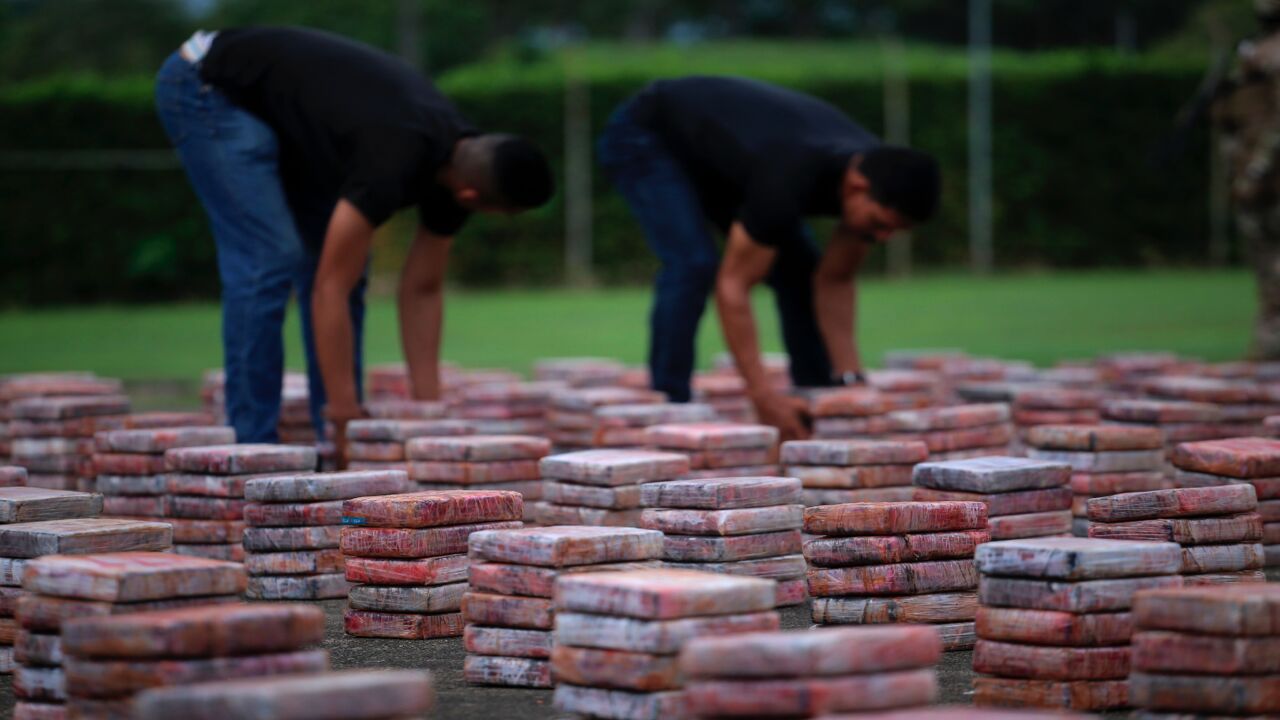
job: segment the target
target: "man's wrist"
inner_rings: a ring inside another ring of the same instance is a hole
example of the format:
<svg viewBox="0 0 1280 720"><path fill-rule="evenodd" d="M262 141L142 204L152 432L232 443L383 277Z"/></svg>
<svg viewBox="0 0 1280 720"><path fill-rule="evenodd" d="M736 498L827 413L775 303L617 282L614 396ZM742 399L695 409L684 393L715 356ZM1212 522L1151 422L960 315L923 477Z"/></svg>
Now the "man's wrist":
<svg viewBox="0 0 1280 720"><path fill-rule="evenodd" d="M342 405L327 404L325 408L323 414L326 419L335 422L343 422L363 417L365 414L363 407L358 404Z"/></svg>
<svg viewBox="0 0 1280 720"><path fill-rule="evenodd" d="M866 385L866 375L861 369L855 369L833 374L832 380L836 385L847 386Z"/></svg>

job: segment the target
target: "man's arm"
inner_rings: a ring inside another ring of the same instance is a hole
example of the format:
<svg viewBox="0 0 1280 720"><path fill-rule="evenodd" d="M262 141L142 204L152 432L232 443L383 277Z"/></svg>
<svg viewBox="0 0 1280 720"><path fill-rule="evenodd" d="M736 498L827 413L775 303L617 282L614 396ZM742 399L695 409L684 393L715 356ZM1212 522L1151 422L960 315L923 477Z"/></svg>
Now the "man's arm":
<svg viewBox="0 0 1280 720"><path fill-rule="evenodd" d="M814 277L814 305L819 327L830 358L833 371L838 374L860 371L861 366L856 337L856 275L867 253L867 244L841 224L836 230L821 259Z"/></svg>
<svg viewBox="0 0 1280 720"><path fill-rule="evenodd" d="M735 362L747 385L748 392L762 421L779 428L783 440L800 439L808 436L800 406L771 389L760 353L757 327L750 301L751 289L766 277L778 252L753 241L741 223L736 222L731 226L725 251L717 277L715 295L723 333Z"/></svg>
<svg viewBox="0 0 1280 720"><path fill-rule="evenodd" d="M452 238L436 235L420 226L416 234L401 275L398 297L398 307L402 346L408 366L412 396L418 400L438 400L440 396L439 357L443 319L443 285Z"/></svg>
<svg viewBox="0 0 1280 720"><path fill-rule="evenodd" d="M338 201L328 227L312 293L312 322L316 351L326 394L325 416L334 423L340 464L345 465L345 428L348 421L364 414L358 400L354 372L354 344L348 298L363 274L369 254L374 228L354 205L344 199Z"/></svg>

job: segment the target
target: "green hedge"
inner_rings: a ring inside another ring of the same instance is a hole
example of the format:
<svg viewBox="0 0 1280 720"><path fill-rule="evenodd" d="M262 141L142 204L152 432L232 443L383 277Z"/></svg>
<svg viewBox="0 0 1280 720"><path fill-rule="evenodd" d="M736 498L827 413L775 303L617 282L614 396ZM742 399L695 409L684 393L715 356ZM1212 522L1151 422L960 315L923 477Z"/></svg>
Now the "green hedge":
<svg viewBox="0 0 1280 720"><path fill-rule="evenodd" d="M1001 267L1079 267L1201 263L1207 246L1207 132L1198 130L1180 164L1157 170L1148 156L1200 79L1200 64L1182 59L1061 52L1029 55L997 53L994 62L996 260ZM200 208L179 171L101 170L37 170L0 164L0 210L4 218L0 251L0 303L50 303L95 300L143 300L209 296L217 293L212 247ZM692 73L739 73L792 86L827 99L878 131L883 113L880 54L875 46L755 44L676 48L588 47L567 60L589 86L593 126L599 130L612 108L652 78ZM166 142L152 110L150 80L56 80L0 91L0 155L29 150L165 148ZM917 231L913 254L918 267L960 266L967 260L966 175L966 79L963 53L915 48L907 54L911 86L913 144L936 154L944 166L945 195L942 216ZM563 151L564 57L506 58L453 71L440 84L478 125L533 136L557 159ZM562 276L563 206L559 198L546 208L514 219L477 218L458 242L451 277L464 285L557 283ZM650 276L654 264L625 206L597 174L594 185L595 271L603 282L641 282ZM380 267L392 266L403 251L404 231L380 236ZM402 217L394 229L406 229L410 221Z"/></svg>

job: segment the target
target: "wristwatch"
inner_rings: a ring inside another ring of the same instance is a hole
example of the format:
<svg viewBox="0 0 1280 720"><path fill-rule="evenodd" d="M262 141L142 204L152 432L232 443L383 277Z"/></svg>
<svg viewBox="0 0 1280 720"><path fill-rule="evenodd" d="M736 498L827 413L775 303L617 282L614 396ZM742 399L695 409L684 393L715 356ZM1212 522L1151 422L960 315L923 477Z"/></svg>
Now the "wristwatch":
<svg viewBox="0 0 1280 720"><path fill-rule="evenodd" d="M848 386L860 385L866 383L866 375L860 370L848 371L839 374L834 377L834 379L838 385Z"/></svg>

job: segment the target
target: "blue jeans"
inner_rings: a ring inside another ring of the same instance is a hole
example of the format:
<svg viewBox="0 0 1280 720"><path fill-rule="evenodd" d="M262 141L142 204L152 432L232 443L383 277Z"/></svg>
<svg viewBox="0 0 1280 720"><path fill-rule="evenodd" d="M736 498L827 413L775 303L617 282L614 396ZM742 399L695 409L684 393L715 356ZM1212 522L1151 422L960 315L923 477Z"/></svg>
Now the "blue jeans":
<svg viewBox="0 0 1280 720"><path fill-rule="evenodd" d="M209 217L217 249L218 269L221 281L226 410L239 442L277 442L284 363L283 323L290 294L296 294L301 317L309 380L311 419L320 434L325 394L315 355L310 297L322 243L336 198L286 196L279 169L279 144L275 132L257 117L233 104L222 92L202 82L197 67L174 52L161 67L156 80L157 112ZM354 333L356 382L360 388L365 283L363 279L349 298Z"/></svg>
<svg viewBox="0 0 1280 720"><path fill-rule="evenodd" d="M718 251L692 180L658 135L633 121L630 105L624 105L615 112L598 142L598 154L601 167L628 204L643 229L647 242L660 261L650 318L649 364L653 388L667 393L674 402L690 400L697 330L720 263ZM818 327L813 305L813 276L821 253L808 235L802 245L782 248L766 281L774 293L793 383L800 387L831 385L831 364Z"/></svg>

